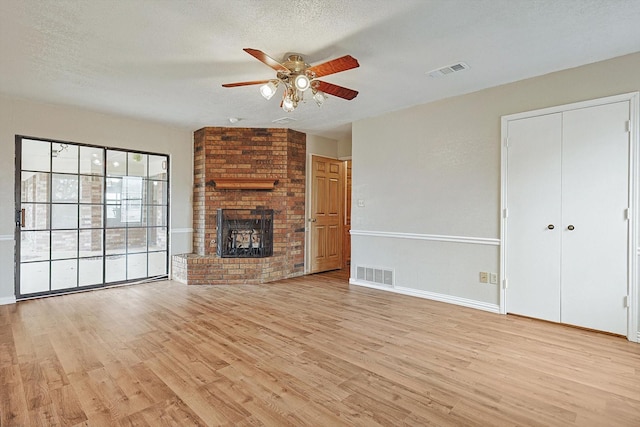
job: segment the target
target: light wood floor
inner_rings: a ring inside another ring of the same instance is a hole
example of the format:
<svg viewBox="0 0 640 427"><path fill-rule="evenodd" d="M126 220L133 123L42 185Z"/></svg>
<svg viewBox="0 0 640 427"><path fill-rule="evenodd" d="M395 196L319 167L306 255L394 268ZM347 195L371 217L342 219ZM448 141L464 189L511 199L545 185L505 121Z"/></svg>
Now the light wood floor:
<svg viewBox="0 0 640 427"><path fill-rule="evenodd" d="M345 273L329 273L256 286L187 286L167 281L23 302L0 307L0 425L5 426L147 426L233 425L396 426L401 425L640 426L640 346L620 338L522 318L498 315L405 296L348 286Z"/></svg>

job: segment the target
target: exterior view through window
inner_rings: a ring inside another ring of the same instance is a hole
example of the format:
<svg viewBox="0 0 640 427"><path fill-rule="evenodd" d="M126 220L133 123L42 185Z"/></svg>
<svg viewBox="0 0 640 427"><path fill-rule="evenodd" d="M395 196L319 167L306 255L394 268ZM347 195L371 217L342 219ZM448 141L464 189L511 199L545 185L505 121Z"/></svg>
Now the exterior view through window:
<svg viewBox="0 0 640 427"><path fill-rule="evenodd" d="M169 207L168 156L164 155L29 138L17 136L16 142L16 295L18 299L167 276L168 272L168 217Z"/></svg>

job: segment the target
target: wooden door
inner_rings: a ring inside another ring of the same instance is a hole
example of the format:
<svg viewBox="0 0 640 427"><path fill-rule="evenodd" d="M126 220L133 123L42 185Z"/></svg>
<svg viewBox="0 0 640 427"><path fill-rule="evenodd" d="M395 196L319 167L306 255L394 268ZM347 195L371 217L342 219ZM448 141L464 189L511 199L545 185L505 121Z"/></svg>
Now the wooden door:
<svg viewBox="0 0 640 427"><path fill-rule="evenodd" d="M506 296L507 312L551 321L560 322L561 202L561 137L562 115L559 113L511 121L508 126L507 208L508 212L506 240L507 247L506 268L509 286Z"/></svg>
<svg viewBox="0 0 640 427"><path fill-rule="evenodd" d="M343 178L342 173L343 161L317 156L312 156L312 177L311 202L309 223L311 227L311 265L310 272L314 273L342 268L343 201Z"/></svg>
<svg viewBox="0 0 640 427"><path fill-rule="evenodd" d="M629 134L626 127L629 119L629 102L625 101L565 112L563 116L562 172L562 286L561 290L562 312L562 322L623 335L627 335L627 309L625 305L628 283L628 222L625 211L630 206L628 185L629 163Z"/></svg>

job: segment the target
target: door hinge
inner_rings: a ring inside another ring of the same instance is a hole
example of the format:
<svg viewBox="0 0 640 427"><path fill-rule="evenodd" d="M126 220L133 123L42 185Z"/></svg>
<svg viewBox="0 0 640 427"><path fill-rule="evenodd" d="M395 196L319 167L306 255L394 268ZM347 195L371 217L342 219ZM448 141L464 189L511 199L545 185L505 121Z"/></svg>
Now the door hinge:
<svg viewBox="0 0 640 427"><path fill-rule="evenodd" d="M630 120L627 120L626 123L626 132L627 132L631 133L632 131L632 125Z"/></svg>
<svg viewBox="0 0 640 427"><path fill-rule="evenodd" d="M504 140L504 146L508 148L509 146L509 137L505 137Z"/></svg>
<svg viewBox="0 0 640 427"><path fill-rule="evenodd" d="M504 208L503 211L503 218L506 218L504 219L508 218L508 208Z"/></svg>
<svg viewBox="0 0 640 427"><path fill-rule="evenodd" d="M626 220L630 220L631 218L631 210L630 208L626 208L625 211L625 218Z"/></svg>
<svg viewBox="0 0 640 427"><path fill-rule="evenodd" d="M508 280L505 278L503 281L503 288L506 289L508 288Z"/></svg>
<svg viewBox="0 0 640 427"><path fill-rule="evenodd" d="M625 308L629 308L630 307L629 302L630 299L628 295L624 297L624 306Z"/></svg>

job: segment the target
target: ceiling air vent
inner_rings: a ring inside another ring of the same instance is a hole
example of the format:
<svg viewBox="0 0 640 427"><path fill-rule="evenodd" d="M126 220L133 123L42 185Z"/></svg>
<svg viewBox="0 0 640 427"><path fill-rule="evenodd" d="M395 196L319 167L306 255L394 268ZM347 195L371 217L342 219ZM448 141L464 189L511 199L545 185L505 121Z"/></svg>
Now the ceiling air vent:
<svg viewBox="0 0 640 427"><path fill-rule="evenodd" d="M281 117L283 118L276 119L272 121L272 123L279 124L284 125L282 124L287 124L297 120L297 119L290 117Z"/></svg>
<svg viewBox="0 0 640 427"><path fill-rule="evenodd" d="M466 63L462 62L461 62L428 72L428 75L435 78L443 77L444 76L468 69L470 68Z"/></svg>

